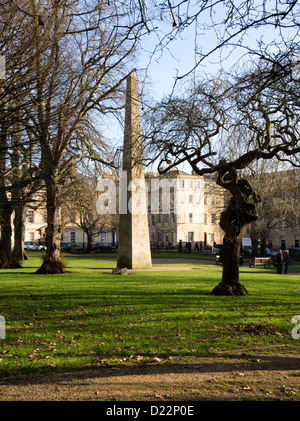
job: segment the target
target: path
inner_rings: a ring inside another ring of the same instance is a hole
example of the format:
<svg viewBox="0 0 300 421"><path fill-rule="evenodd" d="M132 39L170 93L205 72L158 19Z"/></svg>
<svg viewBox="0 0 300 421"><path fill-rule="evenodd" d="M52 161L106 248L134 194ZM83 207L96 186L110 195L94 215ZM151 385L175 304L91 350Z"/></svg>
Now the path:
<svg viewBox="0 0 300 421"><path fill-rule="evenodd" d="M216 400L254 400L275 401L284 400L299 401L300 393L300 356L287 353L283 355L249 355L241 353L241 355L204 357L187 361L161 361L157 360L151 363L146 363L142 361L133 361L130 366L104 366L92 369L20 380L0 380L0 400L19 401L50 401L54 400L83 401L171 401Z"/></svg>

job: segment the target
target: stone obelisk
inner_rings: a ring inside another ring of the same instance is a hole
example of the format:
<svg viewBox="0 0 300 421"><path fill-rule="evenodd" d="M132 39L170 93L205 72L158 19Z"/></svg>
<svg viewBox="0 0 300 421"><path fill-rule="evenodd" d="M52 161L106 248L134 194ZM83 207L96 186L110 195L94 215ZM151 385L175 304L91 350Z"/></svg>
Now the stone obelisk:
<svg viewBox="0 0 300 421"><path fill-rule="evenodd" d="M127 76L124 137L123 158L123 178L119 185L120 201L120 216L117 268L142 269L147 269L152 267L146 199L145 181L143 163L143 155L141 139L140 118L137 79L134 71Z"/></svg>

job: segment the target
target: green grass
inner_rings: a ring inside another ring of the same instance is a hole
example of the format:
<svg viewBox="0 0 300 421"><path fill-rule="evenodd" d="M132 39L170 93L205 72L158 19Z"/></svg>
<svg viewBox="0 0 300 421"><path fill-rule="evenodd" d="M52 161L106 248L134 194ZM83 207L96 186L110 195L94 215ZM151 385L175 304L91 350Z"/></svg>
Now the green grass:
<svg viewBox="0 0 300 421"><path fill-rule="evenodd" d="M0 340L0 376L43 374L49 372L114 364L131 364L137 362L151 362L156 357L169 361L186 360L195 356L219 353L227 354L243 349L250 353L252 349L273 353L287 345L289 352L298 352L300 340L295 340L291 337L292 317L300 313L299 286L300 277L288 275L277 275L274 268L264 269L241 267L241 281L249 291L249 295L244 297L215 297L211 295L212 288L220 282L222 268L213 264L209 265L199 263L196 269L186 271L136 272L125 276L115 275L96 266L115 267L115 261L107 262L106 258L115 258L115 255L67 255L69 273L62 275L34 275L35 270L41 265L40 255L32 253L21 270L0 270L0 314L6 318L6 340ZM300 267L290 267L296 272L300 273Z"/></svg>

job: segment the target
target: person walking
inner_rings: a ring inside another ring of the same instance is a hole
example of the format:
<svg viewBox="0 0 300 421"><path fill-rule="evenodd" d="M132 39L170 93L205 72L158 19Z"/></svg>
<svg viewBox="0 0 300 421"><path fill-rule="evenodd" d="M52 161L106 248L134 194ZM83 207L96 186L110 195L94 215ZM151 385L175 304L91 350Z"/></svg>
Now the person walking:
<svg viewBox="0 0 300 421"><path fill-rule="evenodd" d="M280 249L277 254L276 256L277 270L277 274L281 274L282 272L283 257L283 253L281 249Z"/></svg>
<svg viewBox="0 0 300 421"><path fill-rule="evenodd" d="M283 263L285 267L284 272L284 274L288 274L288 268L290 261L290 259L289 250L285 250L284 256L283 259Z"/></svg>

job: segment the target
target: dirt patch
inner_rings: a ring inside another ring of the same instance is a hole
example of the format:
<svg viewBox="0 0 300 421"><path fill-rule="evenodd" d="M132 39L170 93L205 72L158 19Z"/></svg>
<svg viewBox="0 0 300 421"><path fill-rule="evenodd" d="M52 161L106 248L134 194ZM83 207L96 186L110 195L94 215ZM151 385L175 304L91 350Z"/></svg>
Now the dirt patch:
<svg viewBox="0 0 300 421"><path fill-rule="evenodd" d="M283 401L287 400L296 401L300 399L300 357L296 355L289 355L273 356L267 355L253 356L240 354L233 356L221 356L194 358L188 362L171 360L148 363L141 361L134 362L129 366L106 366L85 370L68 372L63 374L29 378L20 380L4 379L0 380L0 401L50 401L54 400L67 401L178 401L204 401L208 400L219 401L224 400L237 401L242 400Z"/></svg>

